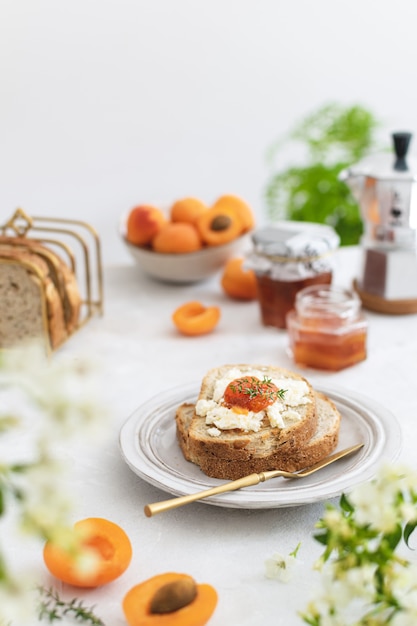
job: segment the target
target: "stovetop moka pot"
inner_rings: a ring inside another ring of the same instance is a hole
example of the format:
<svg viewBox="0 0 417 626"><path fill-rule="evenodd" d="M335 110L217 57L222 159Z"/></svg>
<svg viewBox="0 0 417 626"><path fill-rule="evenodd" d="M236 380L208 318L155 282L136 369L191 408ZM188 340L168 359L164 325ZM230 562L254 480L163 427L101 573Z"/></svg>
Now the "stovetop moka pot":
<svg viewBox="0 0 417 626"><path fill-rule="evenodd" d="M347 183L359 204L364 225L364 233L361 243L363 253L361 274L354 283L365 307L377 311L396 314L417 312L417 162L407 156L412 136L409 132L397 132L392 134L394 152L367 158L341 172L340 178Z"/></svg>

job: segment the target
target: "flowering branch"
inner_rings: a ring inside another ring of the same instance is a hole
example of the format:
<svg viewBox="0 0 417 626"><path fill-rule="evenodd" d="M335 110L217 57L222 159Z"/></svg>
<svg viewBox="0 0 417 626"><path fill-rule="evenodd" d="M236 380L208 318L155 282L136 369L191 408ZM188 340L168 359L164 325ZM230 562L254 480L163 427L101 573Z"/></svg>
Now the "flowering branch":
<svg viewBox="0 0 417 626"><path fill-rule="evenodd" d="M316 566L321 572L322 589L302 615L303 621L311 626L376 626L388 623L392 626L414 626L417 622L417 565L412 563L398 552L401 548L409 545L410 538L417 525L417 476L409 470L387 466L382 469L374 480L359 486L348 495L342 495L338 507L328 505L324 517L317 523L318 532L314 538L326 548Z"/></svg>
<svg viewBox="0 0 417 626"><path fill-rule="evenodd" d="M65 464L59 458L59 444L68 445L68 440L84 439L88 430L97 433L107 414L103 402L98 401L94 386L95 380L92 364L65 361L56 357L52 360L47 359L42 346L31 344L22 348L6 351L0 355L0 390L1 394L0 433L0 521L10 521L27 535L41 541L51 540L76 550L79 540L73 532L69 517L72 505L63 486ZM33 595L34 581L14 572L7 558L6 550L0 546L0 624L22 623L28 618L33 624L33 616L27 615L29 606L35 611Z"/></svg>

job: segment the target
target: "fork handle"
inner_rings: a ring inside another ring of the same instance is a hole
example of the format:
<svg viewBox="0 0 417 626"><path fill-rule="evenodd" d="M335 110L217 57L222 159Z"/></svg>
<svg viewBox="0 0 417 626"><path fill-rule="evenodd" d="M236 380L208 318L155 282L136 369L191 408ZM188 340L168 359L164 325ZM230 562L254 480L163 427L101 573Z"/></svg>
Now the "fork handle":
<svg viewBox="0 0 417 626"><path fill-rule="evenodd" d="M182 496L151 504L146 505L144 508L145 516L150 517L158 513L166 511L183 506L194 501L200 500L210 496L220 494L226 492L237 490L241 488L257 485L265 479L262 474L254 473L231 482L228 482L218 486L202 491L188 495Z"/></svg>

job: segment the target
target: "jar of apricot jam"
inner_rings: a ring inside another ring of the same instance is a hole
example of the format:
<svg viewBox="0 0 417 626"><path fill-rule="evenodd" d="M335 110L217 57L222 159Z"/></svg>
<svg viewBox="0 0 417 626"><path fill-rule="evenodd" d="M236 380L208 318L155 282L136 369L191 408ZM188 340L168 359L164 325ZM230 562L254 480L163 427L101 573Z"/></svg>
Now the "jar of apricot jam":
<svg viewBox="0 0 417 626"><path fill-rule="evenodd" d="M263 325L276 327L282 329L286 328L286 317L288 312L294 308L296 295L302 289L311 285L332 283L334 253L339 244L339 235L329 226L307 222L281 221L255 231L252 237L253 251L245 261L245 266L254 270L256 276L261 317Z"/></svg>
<svg viewBox="0 0 417 626"><path fill-rule="evenodd" d="M301 290L296 296L295 309L287 314L287 323L291 353L295 362L299 365L325 370L336 371L346 368L366 359L367 323L361 312L361 303L357 294L353 291L329 285L314 285Z"/></svg>

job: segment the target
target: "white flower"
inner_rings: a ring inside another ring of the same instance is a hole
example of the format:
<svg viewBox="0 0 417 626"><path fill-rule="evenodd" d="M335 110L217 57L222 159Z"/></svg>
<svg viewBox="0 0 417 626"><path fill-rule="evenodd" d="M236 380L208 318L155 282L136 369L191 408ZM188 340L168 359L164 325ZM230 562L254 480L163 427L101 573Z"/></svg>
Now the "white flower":
<svg viewBox="0 0 417 626"><path fill-rule="evenodd" d="M401 516L403 522L407 523L416 522L417 520L417 509L416 505L409 502L405 502L399 505L399 512Z"/></svg>
<svg viewBox="0 0 417 626"><path fill-rule="evenodd" d="M351 593L353 598L361 598L368 602L372 601L375 595L376 590L375 585L375 580L376 564L368 564L366 563L360 567L355 567L344 571L344 577L341 582L349 589L349 593Z"/></svg>
<svg viewBox="0 0 417 626"><path fill-rule="evenodd" d="M390 532L394 530L398 522L398 515L394 505L394 492L390 483L386 483L388 488L384 489L381 483L372 482L362 484L355 488L349 496L349 500L355 508L355 514L356 520L359 525L370 525L375 529L384 533Z"/></svg>
<svg viewBox="0 0 417 626"><path fill-rule="evenodd" d="M24 348L11 350L3 358L3 370L0 370L0 387L14 388L19 392L20 402L26 401L26 410L35 415L39 424L51 437L63 439L82 432L84 436L93 426L97 431L108 415L104 401L99 402L94 363L68 360L56 354L52 360L48 360L38 343L31 343Z"/></svg>
<svg viewBox="0 0 417 626"><path fill-rule="evenodd" d="M279 553L274 553L271 558L267 559L265 562L265 576L269 579L274 579L286 583L291 580L296 562L296 556L300 543L295 550L286 557Z"/></svg>
<svg viewBox="0 0 417 626"><path fill-rule="evenodd" d="M337 536L346 539L350 537L352 533L352 531L347 521L340 510L333 508L328 508L323 517L327 528L333 533Z"/></svg>
<svg viewBox="0 0 417 626"><path fill-rule="evenodd" d="M398 602L401 607L408 612L412 612L416 619L415 623L417 623L417 565L407 563L404 565L400 563L396 563L392 570L392 576L390 590L393 596Z"/></svg>
<svg viewBox="0 0 417 626"><path fill-rule="evenodd" d="M24 497L21 502L22 514L22 525L25 531L37 534L41 531L44 536L50 536L54 528L64 524L72 508L72 502L67 492L58 481L63 474L63 466L50 459L45 459L45 462L34 465L25 472L23 481Z"/></svg>

